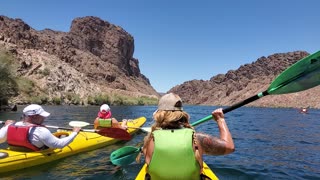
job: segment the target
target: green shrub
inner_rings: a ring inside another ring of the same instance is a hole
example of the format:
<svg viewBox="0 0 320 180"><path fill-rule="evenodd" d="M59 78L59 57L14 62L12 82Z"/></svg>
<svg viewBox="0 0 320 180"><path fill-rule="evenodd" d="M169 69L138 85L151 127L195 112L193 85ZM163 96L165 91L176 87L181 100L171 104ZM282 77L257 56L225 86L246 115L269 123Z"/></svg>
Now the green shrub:
<svg viewBox="0 0 320 180"><path fill-rule="evenodd" d="M17 83L20 91L29 95L33 95L32 94L34 90L35 86L34 82L26 78L22 77L18 79L17 78Z"/></svg>
<svg viewBox="0 0 320 180"><path fill-rule="evenodd" d="M146 96L138 97L132 97L116 94L110 96L103 94L99 94L91 96L93 95L88 96L87 101L88 104L93 105L109 104L116 105L156 105L158 101L158 99L156 98L151 98Z"/></svg>
<svg viewBox="0 0 320 180"><path fill-rule="evenodd" d="M49 97L48 99L48 97L44 95L40 95L39 97L41 101L41 104L47 104L48 102Z"/></svg>
<svg viewBox="0 0 320 180"><path fill-rule="evenodd" d="M117 95L116 95L112 97L112 104L117 105L126 105L124 104L125 100L125 97Z"/></svg>
<svg viewBox="0 0 320 180"><path fill-rule="evenodd" d="M139 98L139 105L156 105L158 103L158 99L156 98L143 96Z"/></svg>
<svg viewBox="0 0 320 180"><path fill-rule="evenodd" d="M61 105L62 103L62 101L61 97L53 97L52 99L52 103L56 105Z"/></svg>
<svg viewBox="0 0 320 180"><path fill-rule="evenodd" d="M100 94L94 97L94 101L96 105L106 104L110 104L110 100L108 99L110 99L108 95L102 94Z"/></svg>
<svg viewBox="0 0 320 180"><path fill-rule="evenodd" d="M88 96L87 101L88 104L91 105L95 105L96 104L95 101L94 97L90 96Z"/></svg>
<svg viewBox="0 0 320 180"><path fill-rule="evenodd" d="M28 102L30 103L37 104L46 104L48 103L48 99L49 99L47 96L43 95L40 95L36 96L31 96L28 98Z"/></svg>
<svg viewBox="0 0 320 180"><path fill-rule="evenodd" d="M38 96L32 96L28 98L28 103L33 104L41 104L42 101L41 100Z"/></svg>
<svg viewBox="0 0 320 180"><path fill-rule="evenodd" d="M74 94L74 95L71 100L71 102L72 104L77 105L81 104L81 99L79 95L78 94Z"/></svg>
<svg viewBox="0 0 320 180"><path fill-rule="evenodd" d="M10 98L8 97L14 96L18 94L18 86L16 82L16 76L14 72L15 72L16 67L14 63L13 58L10 54L3 51L0 51L0 99L4 100Z"/></svg>
<svg viewBox="0 0 320 180"><path fill-rule="evenodd" d="M136 104L141 105L145 105L144 101L142 100L144 99L138 99L138 103Z"/></svg>
<svg viewBox="0 0 320 180"><path fill-rule="evenodd" d="M66 98L71 104L78 105L82 103L81 100L80 95L72 93L66 93Z"/></svg>

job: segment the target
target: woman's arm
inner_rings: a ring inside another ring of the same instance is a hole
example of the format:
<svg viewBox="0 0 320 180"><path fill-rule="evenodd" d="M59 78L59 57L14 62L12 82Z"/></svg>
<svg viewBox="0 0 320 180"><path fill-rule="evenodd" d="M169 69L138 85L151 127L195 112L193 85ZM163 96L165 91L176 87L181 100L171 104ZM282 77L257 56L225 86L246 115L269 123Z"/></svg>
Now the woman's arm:
<svg viewBox="0 0 320 180"><path fill-rule="evenodd" d="M214 137L208 134L201 133L197 133L196 135L198 142L202 148L204 154L211 155L223 155L231 153L234 151L234 148L228 148L227 142L223 140L216 137Z"/></svg>
<svg viewBox="0 0 320 180"><path fill-rule="evenodd" d="M220 134L220 138L214 137L210 135L202 133L197 133L197 138L200 144L203 149L204 154L213 155L222 155L229 154L233 152L234 152L235 148L231 133L230 132L224 118L224 115L221 108L218 109L212 112L213 117L217 123L219 130Z"/></svg>

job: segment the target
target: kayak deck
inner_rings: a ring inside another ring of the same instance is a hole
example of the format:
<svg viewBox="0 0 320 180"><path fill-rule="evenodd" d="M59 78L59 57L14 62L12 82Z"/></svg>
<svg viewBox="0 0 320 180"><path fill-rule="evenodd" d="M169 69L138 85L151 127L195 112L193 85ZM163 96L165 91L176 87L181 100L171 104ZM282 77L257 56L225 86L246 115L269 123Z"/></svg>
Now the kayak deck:
<svg viewBox="0 0 320 180"><path fill-rule="evenodd" d="M204 168L203 174L210 178L212 180L218 180L218 178L208 166L204 161L203 163L203 170ZM145 176L147 172L147 164L144 164L144 165L141 169L139 173L136 177L136 180L144 180L145 178Z"/></svg>
<svg viewBox="0 0 320 180"><path fill-rule="evenodd" d="M8 149L0 149L0 173L12 171L26 168L38 165L47 163L63 158L83 152L89 151L104 147L115 143L121 140L108 137L102 136L96 133L86 132L80 131L74 140L67 146L61 149L48 149L40 151L32 152L21 152ZM127 126L137 127L141 127L146 121L146 117L141 117L127 122ZM60 131L52 134L58 137L67 136L72 132L70 131ZM140 129L131 128L127 130L131 135Z"/></svg>

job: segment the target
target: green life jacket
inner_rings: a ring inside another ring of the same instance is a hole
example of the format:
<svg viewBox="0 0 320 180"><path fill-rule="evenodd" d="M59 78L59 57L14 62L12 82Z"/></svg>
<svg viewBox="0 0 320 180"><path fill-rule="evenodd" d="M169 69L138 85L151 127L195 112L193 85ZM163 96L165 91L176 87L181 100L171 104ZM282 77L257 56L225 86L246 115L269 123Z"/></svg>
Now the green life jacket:
<svg viewBox="0 0 320 180"><path fill-rule="evenodd" d="M111 118L109 119L98 119L98 123L99 122L98 124L100 124L97 126L102 127L112 127L112 119Z"/></svg>
<svg viewBox="0 0 320 180"><path fill-rule="evenodd" d="M154 143L154 151L149 165L148 166L148 173L151 177L152 180L165 179L180 179L187 180L200 179L200 166L195 156L193 149L193 136L194 130L187 128L182 129L158 130L153 131Z"/></svg>

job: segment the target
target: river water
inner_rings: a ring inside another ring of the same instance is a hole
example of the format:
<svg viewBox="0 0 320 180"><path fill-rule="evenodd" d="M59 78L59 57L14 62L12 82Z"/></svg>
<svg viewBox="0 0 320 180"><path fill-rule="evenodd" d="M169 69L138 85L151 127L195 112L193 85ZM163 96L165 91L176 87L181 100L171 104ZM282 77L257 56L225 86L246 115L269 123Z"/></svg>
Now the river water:
<svg viewBox="0 0 320 180"><path fill-rule="evenodd" d="M256 108L242 107L226 114L226 119L230 130L233 136L236 147L236 151L230 155L220 156L204 156L204 160L220 179L316 179L320 179L320 110L314 109L309 109L309 114L301 114L298 109L290 108ZM124 146L132 146L141 147L143 138L146 134L142 132L138 132L131 141L125 142L120 142L116 144L92 151L76 155L44 165L17 171L5 174L0 174L0 179L119 179L134 179L142 166L142 164L133 163L124 167L117 167L111 164L109 156L113 151ZM51 115L44 123L50 125L68 127L68 122L73 120L84 121L92 123L96 115L99 108L98 106L90 106L86 107L76 106L43 106ZM150 126L152 123L152 113L156 110L156 106L111 106L113 116L120 120L124 118L129 119L144 116L148 119L144 126ZM191 115L191 123L209 115L217 107L211 106L185 106L185 110ZM218 130L215 122L209 121L196 126L196 130L214 135L218 135ZM0 112L0 120L12 119L19 120L23 106L19 106L17 112ZM4 148L7 144L1 144L0 147Z"/></svg>

